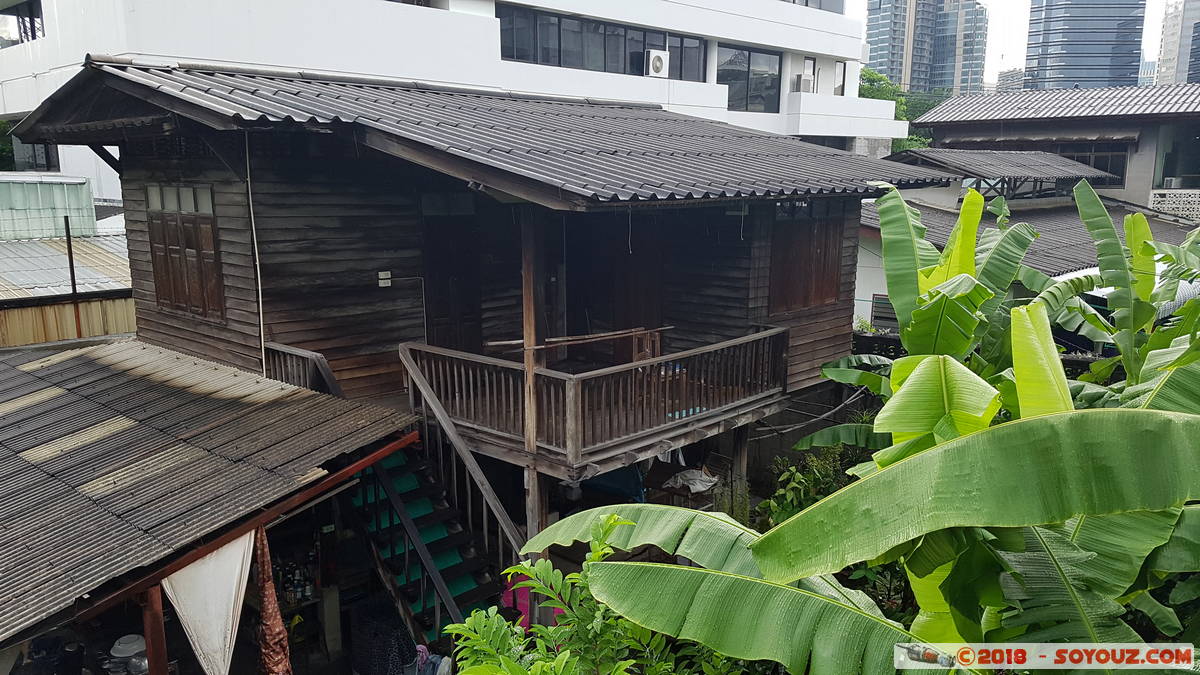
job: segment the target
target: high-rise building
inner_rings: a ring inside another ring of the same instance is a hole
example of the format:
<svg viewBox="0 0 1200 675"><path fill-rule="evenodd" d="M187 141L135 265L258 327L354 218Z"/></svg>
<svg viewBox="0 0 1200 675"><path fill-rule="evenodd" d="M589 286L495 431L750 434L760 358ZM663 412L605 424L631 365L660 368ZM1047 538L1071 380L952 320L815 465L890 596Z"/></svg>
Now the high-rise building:
<svg viewBox="0 0 1200 675"><path fill-rule="evenodd" d="M1163 21L1156 84L1168 84L1188 82L1190 57L1192 52L1194 27L1200 20L1200 0L1168 0Z"/></svg>
<svg viewBox="0 0 1200 675"><path fill-rule="evenodd" d="M988 10L977 0L944 0L937 15L930 75L930 89L934 91L948 90L956 94L982 93L988 29Z"/></svg>
<svg viewBox="0 0 1200 675"><path fill-rule="evenodd" d="M1200 22L1193 24L1191 47L1189 58L1189 69L1187 79L1187 83L1200 83Z"/></svg>
<svg viewBox="0 0 1200 675"><path fill-rule="evenodd" d="M1139 71L1138 86L1152 86L1156 84L1157 65L1157 61L1149 60L1143 60Z"/></svg>
<svg viewBox="0 0 1200 675"><path fill-rule="evenodd" d="M1085 88L1137 85L1141 61L1140 40L1143 29L1146 0L1032 0L1029 24L1024 89Z"/></svg>
<svg viewBox="0 0 1200 675"><path fill-rule="evenodd" d="M956 93L982 93L988 22L987 10L979 0L868 0L868 28L869 66L906 90L922 92L944 90Z"/></svg>
<svg viewBox="0 0 1200 675"><path fill-rule="evenodd" d="M1017 91L1023 89L1024 73L1024 68L1015 68L999 71L996 87L996 92L1013 91Z"/></svg>

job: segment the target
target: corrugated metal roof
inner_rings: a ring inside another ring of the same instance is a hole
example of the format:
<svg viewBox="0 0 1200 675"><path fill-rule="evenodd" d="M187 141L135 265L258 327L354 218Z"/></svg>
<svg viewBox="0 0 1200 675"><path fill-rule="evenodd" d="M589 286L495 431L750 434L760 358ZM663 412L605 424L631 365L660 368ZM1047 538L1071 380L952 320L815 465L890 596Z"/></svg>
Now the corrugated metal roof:
<svg viewBox="0 0 1200 675"><path fill-rule="evenodd" d="M0 241L0 299L63 295L71 293L70 277L65 238L13 241ZM124 234L86 237L73 237L72 241L77 287L80 292L127 289L132 286L126 239Z"/></svg>
<svg viewBox="0 0 1200 675"><path fill-rule="evenodd" d="M155 562L212 531L288 495L321 476L321 464L412 425L413 415L339 399L135 341L129 341L57 353L18 352L0 356L0 640L60 611L116 576Z"/></svg>
<svg viewBox="0 0 1200 675"><path fill-rule="evenodd" d="M1113 178L1111 174L1052 153L1037 151L1019 151L929 148L907 150L891 155L887 159L906 163L915 162L925 162L947 170L962 173L972 178L995 179L1005 178L1045 180L1095 178Z"/></svg>
<svg viewBox="0 0 1200 675"><path fill-rule="evenodd" d="M1018 200L1009 201L1013 222L1028 222L1040 235L1032 244L1024 259L1025 264L1050 276L1054 276L1096 266L1097 254L1093 241L1082 223L1074 205L1065 205L1046 208L1022 208ZM957 212L920 204L912 204L921 212L921 223L927 227L927 239L941 249L945 246L957 221ZM1189 230L1184 226L1148 215L1148 220L1155 240L1176 245L1182 243ZM880 228L878 213L873 202L864 202L860 221L865 227ZM1117 231L1123 240L1123 220L1133 209L1110 203L1106 205L1109 213L1115 222ZM985 214L985 222L991 222L991 214Z"/></svg>
<svg viewBox="0 0 1200 675"><path fill-rule="evenodd" d="M1028 90L987 95L959 96L949 99L915 120L914 125L1016 120L1081 118L1111 118L1135 116L1184 115L1200 115L1200 84L1176 84L1148 87L1119 87L1074 89Z"/></svg>
<svg viewBox="0 0 1200 675"><path fill-rule="evenodd" d="M324 125L350 123L549 186L556 191L600 202L774 196L871 191L876 180L902 185L937 183L953 178L942 172L872 159L783 136L670 112L648 105L541 98L497 92L438 89L425 85L382 80L340 79L300 72L258 71L242 67L183 64L171 67L137 65L108 57L94 57L84 66L121 81L122 89L136 96L138 91L171 97L180 106L229 118L232 123L295 122ZM27 138L45 109L56 105L53 97L16 130Z"/></svg>

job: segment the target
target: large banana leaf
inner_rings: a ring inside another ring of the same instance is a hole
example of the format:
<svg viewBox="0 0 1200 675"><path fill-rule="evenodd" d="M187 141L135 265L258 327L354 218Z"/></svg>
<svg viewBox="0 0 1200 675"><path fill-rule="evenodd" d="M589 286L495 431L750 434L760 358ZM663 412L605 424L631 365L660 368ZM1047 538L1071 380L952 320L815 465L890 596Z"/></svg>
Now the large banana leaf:
<svg viewBox="0 0 1200 675"><path fill-rule="evenodd" d="M976 245L979 227L984 207L984 199L975 189L968 189L962 203L957 221L948 239L937 264L922 269L918 282L919 291L923 294L959 275L966 275L974 277L976 269Z"/></svg>
<svg viewBox="0 0 1200 675"><path fill-rule="evenodd" d="M1130 252L1130 269L1133 276L1133 289L1135 296L1146 302L1150 301L1156 285L1156 271L1153 250L1147 253L1143 246L1154 239L1145 214L1134 213L1124 216L1125 245Z"/></svg>
<svg viewBox="0 0 1200 675"><path fill-rule="evenodd" d="M1188 343L1186 337L1178 339L1179 345L1151 352L1147 355L1143 368L1144 380L1141 384L1127 389L1124 395L1128 401L1124 406L1192 413L1200 412L1200 361L1185 362L1181 365L1176 365L1177 361L1186 354L1193 345Z"/></svg>
<svg viewBox="0 0 1200 675"><path fill-rule="evenodd" d="M679 507L653 504L615 504L582 511L552 524L529 540L521 550L522 555L540 552L554 545L567 546L575 542L591 542L595 530L593 526L614 514L634 524L616 528L606 542L615 549L629 551L651 544L669 555L678 555L706 568L757 578L762 576L747 546L761 535L723 513L698 511ZM845 588L830 574L800 580L798 585L805 590L830 597L874 615L883 616L872 599L861 591Z"/></svg>
<svg viewBox="0 0 1200 675"><path fill-rule="evenodd" d="M1194 460L1194 439L1200 435L1200 416L1171 412L1131 409L1102 409L1042 415L998 425L947 442L886 467L842 489L787 520L750 545L765 578L784 581L833 572L855 562L873 559L894 547L932 531L953 527L1015 527L1062 522L1077 515L1165 509L1200 496L1200 464Z"/></svg>
<svg viewBox="0 0 1200 675"><path fill-rule="evenodd" d="M883 356L868 354L853 355L824 364L821 369L822 375L828 379L842 383L866 387L875 394L886 398L891 395L890 383L886 375L890 370L892 360ZM858 366L864 366L878 370L863 370Z"/></svg>
<svg viewBox="0 0 1200 675"><path fill-rule="evenodd" d="M941 441L987 427L999 409L999 394L994 388L959 362L948 356L930 356L916 362L916 367L904 378L903 370L915 357L907 357L896 362L893 373L893 385L900 381L900 387L877 414L875 421L875 432L891 433L894 443L900 443L931 432Z"/></svg>
<svg viewBox="0 0 1200 675"><path fill-rule="evenodd" d="M1084 293L1089 292L1103 286L1103 281L1099 273L1089 273L1055 282L1042 290L1032 301L1045 306L1049 315L1056 316L1067 307L1069 301Z"/></svg>
<svg viewBox="0 0 1200 675"><path fill-rule="evenodd" d="M893 188L877 199L875 203L880 218L881 240L889 300L895 310L899 325L903 327L907 325L916 306L919 294L919 270L928 265L937 263L938 251L924 239L925 229L920 222L918 212L906 204L898 191Z"/></svg>
<svg viewBox="0 0 1200 675"><path fill-rule="evenodd" d="M1075 332L1084 337L1096 342L1110 342L1113 329L1104 330L1095 326L1088 321L1088 317L1103 318L1095 309L1078 297L1068 297L1063 304L1063 308L1057 312L1049 312L1052 321L1066 330ZM1057 283L1054 279L1042 272L1022 264L1018 271L1017 280L1026 288L1035 293L1041 293Z"/></svg>
<svg viewBox="0 0 1200 675"><path fill-rule="evenodd" d="M596 598L633 623L674 637L699 642L727 656L749 660L769 660L783 664L790 672L829 675L848 675L894 673L893 654L896 643L919 641L916 637L888 621L822 595L787 586L713 570L646 563L601 562L588 565L589 586Z"/></svg>
<svg viewBox="0 0 1200 675"><path fill-rule="evenodd" d="M1012 308L1012 333L1013 372L1021 416L1025 417L1073 410L1074 406L1060 358L1051 331L1045 307L1037 302L1026 306Z"/></svg>
<svg viewBox="0 0 1200 675"><path fill-rule="evenodd" d="M909 630L924 641L932 643L948 643L967 642L956 627L949 603L943 594L941 586L953 569L953 563L948 563L943 565L924 577L919 577L906 568L909 584L920 610Z"/></svg>
<svg viewBox="0 0 1200 675"><path fill-rule="evenodd" d="M1128 380L1133 385L1140 380L1141 358L1137 349L1136 332L1154 317L1154 308L1134 294L1134 276L1113 222L1099 197L1086 181L1082 181L1073 188L1076 204L1082 220L1096 246L1099 270L1105 286L1113 288L1106 298L1117 331L1112 338L1122 356Z"/></svg>
<svg viewBox="0 0 1200 675"><path fill-rule="evenodd" d="M1161 546L1153 551L1147 559L1146 565L1148 569L1160 572L1191 572L1200 571L1200 504L1193 504L1184 507L1169 539Z"/></svg>
<svg viewBox="0 0 1200 675"><path fill-rule="evenodd" d="M1020 608L1004 615L1003 623L1006 628L1027 627L1019 639L1023 642L1061 641L1066 642L1141 642L1139 636L1118 618L1126 611L1120 603L1094 589L1085 566L1096 555L1080 548L1063 535L1041 527L1027 527L1025 552L1000 552L1013 570L1011 576L1001 577L1006 597Z"/></svg>
<svg viewBox="0 0 1200 675"><path fill-rule="evenodd" d="M989 317L999 308L1016 276L1026 253L1039 234L1027 223L1018 223L1005 229L988 229L981 234L976 256L976 277L987 289L993 293L993 297L984 302L980 309L981 313Z"/></svg>
<svg viewBox="0 0 1200 675"><path fill-rule="evenodd" d="M615 528L607 543L614 548L629 551L645 545L654 545L668 554L682 556L706 568L722 570L746 576L762 576L747 546L761 535L722 514L656 504L617 504L586 510L552 524L530 539L522 549L521 554L541 552L553 545L567 546L577 541L591 541L592 526L612 513L635 524Z"/></svg>
<svg viewBox="0 0 1200 675"><path fill-rule="evenodd" d="M872 450L878 450L892 446L890 434L876 432L872 424L848 423L826 428L799 439L793 446L793 450L801 451L816 447L829 447L839 445L847 445Z"/></svg>
<svg viewBox="0 0 1200 675"><path fill-rule="evenodd" d="M984 317L979 311L982 304L994 295L986 287L970 275L961 274L931 289L918 300L918 306L912 311L911 320L901 331L901 341L910 354L946 354L962 360L973 347L976 329Z"/></svg>
<svg viewBox="0 0 1200 675"><path fill-rule="evenodd" d="M1134 583L1142 566L1151 552L1167 543L1171 538L1183 509L1175 507L1156 511L1133 511L1099 516L1078 516L1058 525L1053 525L1046 528L1063 536L1083 550L1095 553L1094 557L1079 566L1087 578L1088 587L1110 598L1116 598L1124 594Z"/></svg>

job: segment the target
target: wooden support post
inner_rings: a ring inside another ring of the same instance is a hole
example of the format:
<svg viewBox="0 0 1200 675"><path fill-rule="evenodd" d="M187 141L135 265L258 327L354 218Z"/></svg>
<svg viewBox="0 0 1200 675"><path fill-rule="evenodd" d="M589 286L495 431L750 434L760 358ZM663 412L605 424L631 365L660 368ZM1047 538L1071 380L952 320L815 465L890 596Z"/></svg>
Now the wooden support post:
<svg viewBox="0 0 1200 675"><path fill-rule="evenodd" d="M524 445L528 458L525 471L526 513L527 536L532 537L544 527L541 488L536 461L537 456L538 421L536 371L539 365L540 353L536 348L541 342L539 328L542 305L540 287L541 232L531 206L518 207L522 238L522 293L524 372Z"/></svg>
<svg viewBox="0 0 1200 675"><path fill-rule="evenodd" d="M748 460L749 448L749 441L751 425L745 424L733 430L732 473L733 483L731 493L732 511L731 515L739 521L745 523L749 522Z"/></svg>
<svg viewBox="0 0 1200 675"><path fill-rule="evenodd" d="M161 586L156 584L146 590L143 595L142 605L143 611L143 626L149 669L149 675L167 675L168 670Z"/></svg>

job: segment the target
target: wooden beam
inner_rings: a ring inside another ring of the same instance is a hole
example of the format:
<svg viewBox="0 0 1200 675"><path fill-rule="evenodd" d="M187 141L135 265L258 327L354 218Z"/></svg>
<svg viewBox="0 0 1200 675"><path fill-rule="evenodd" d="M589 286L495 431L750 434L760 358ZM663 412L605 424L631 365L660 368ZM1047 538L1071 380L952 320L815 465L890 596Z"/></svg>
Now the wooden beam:
<svg viewBox="0 0 1200 675"><path fill-rule="evenodd" d="M542 308L540 288L541 237L542 230L531 207L518 207L518 217L521 225L522 247L522 304L524 364L524 440L525 450L529 458L525 471L527 536L532 537L545 527L540 481L536 463L538 451L538 417L536 373L541 355L537 349L542 337L539 332L539 316Z"/></svg>
<svg viewBox="0 0 1200 675"><path fill-rule="evenodd" d="M751 427L748 423L732 430L733 444L732 457L733 461L732 472L732 515L742 522L749 522L748 467L749 441Z"/></svg>
<svg viewBox="0 0 1200 675"><path fill-rule="evenodd" d="M102 145L94 144L87 146L115 172L120 176L122 172L120 160L113 155L109 150Z"/></svg>
<svg viewBox="0 0 1200 675"><path fill-rule="evenodd" d="M142 600L143 618L143 629L150 675L168 675L168 660L167 656L161 587L155 584L144 591Z"/></svg>

